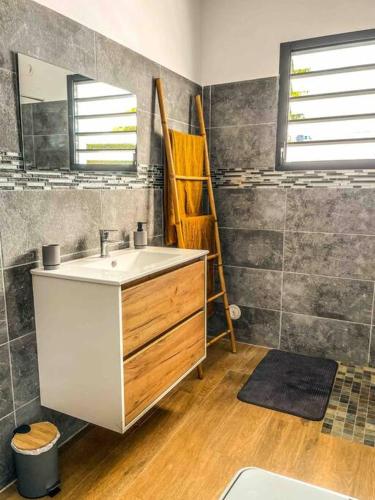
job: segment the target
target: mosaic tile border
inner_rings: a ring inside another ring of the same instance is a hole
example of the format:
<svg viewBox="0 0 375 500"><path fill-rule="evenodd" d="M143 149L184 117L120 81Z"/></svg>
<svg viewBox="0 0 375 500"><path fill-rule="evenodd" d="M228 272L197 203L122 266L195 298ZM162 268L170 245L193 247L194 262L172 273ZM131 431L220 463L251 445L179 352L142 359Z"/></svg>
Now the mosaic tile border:
<svg viewBox="0 0 375 500"><path fill-rule="evenodd" d="M163 188L163 167L159 165L138 165L137 175L132 176L115 173L111 174L95 172L89 173L54 170L44 171L24 170L22 156L18 153L0 151L0 190L45 189L106 189L159 188ZM271 170L249 169L235 168L230 170L224 169L215 169L212 174L214 187L237 188L273 188L278 187L289 188L333 187L350 188L375 188L375 170L312 171L284 172Z"/></svg>
<svg viewBox="0 0 375 500"><path fill-rule="evenodd" d="M0 170L17 170L23 167L24 164L22 156L20 153L10 152L4 151L0 151Z"/></svg>
<svg viewBox="0 0 375 500"><path fill-rule="evenodd" d="M321 432L329 435L343 438L373 447L375 447L375 368L353 366L340 364L337 373L334 385L322 426Z"/></svg>
<svg viewBox="0 0 375 500"><path fill-rule="evenodd" d="M163 167L159 165L138 165L136 175L122 175L118 173L107 173L93 172L89 173L54 170L45 171L39 170L23 170L23 163L22 156L16 153L6 152L0 152L0 190L22 190L39 189L43 190L56 189L124 189L147 188L163 188Z"/></svg>
<svg viewBox="0 0 375 500"><path fill-rule="evenodd" d="M234 168L229 170L217 168L213 173L213 177L214 187L218 188L222 187L239 188L273 187L292 188L327 187L358 188L371 188L375 187L375 170L352 170L330 171L284 171Z"/></svg>

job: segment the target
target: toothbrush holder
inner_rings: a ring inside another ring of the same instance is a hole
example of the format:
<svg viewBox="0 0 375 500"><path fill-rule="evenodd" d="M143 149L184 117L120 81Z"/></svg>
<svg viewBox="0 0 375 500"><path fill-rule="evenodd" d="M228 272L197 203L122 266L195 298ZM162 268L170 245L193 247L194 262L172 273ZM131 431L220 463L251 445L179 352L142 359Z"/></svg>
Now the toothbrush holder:
<svg viewBox="0 0 375 500"><path fill-rule="evenodd" d="M42 245L42 255L43 265L45 270L53 270L58 268L61 262L60 248L60 244L51 244L47 245Z"/></svg>

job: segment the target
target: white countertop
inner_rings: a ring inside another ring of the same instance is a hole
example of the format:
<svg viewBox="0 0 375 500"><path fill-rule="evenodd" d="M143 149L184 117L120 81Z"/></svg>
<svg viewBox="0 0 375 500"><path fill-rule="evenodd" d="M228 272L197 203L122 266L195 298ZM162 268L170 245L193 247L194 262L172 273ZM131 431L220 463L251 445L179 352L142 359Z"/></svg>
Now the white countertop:
<svg viewBox="0 0 375 500"><path fill-rule="evenodd" d="M80 281L93 282L110 285L120 286L161 271L193 261L208 254L207 250L194 250L166 247L146 247L145 249L139 250L133 248L129 249L114 251L107 257L102 258L98 255L66 262L61 264L59 268L55 270L44 270L44 268L37 268L30 271L33 275Z"/></svg>

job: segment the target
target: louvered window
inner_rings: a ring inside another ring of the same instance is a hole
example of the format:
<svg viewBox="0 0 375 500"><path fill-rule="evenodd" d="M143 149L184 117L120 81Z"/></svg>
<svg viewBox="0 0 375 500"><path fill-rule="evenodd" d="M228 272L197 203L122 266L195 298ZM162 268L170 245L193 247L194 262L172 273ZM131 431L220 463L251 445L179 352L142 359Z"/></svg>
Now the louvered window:
<svg viewBox="0 0 375 500"><path fill-rule="evenodd" d="M370 168L375 166L375 30L366 31L281 44L277 160L277 164L280 169L351 168Z"/></svg>

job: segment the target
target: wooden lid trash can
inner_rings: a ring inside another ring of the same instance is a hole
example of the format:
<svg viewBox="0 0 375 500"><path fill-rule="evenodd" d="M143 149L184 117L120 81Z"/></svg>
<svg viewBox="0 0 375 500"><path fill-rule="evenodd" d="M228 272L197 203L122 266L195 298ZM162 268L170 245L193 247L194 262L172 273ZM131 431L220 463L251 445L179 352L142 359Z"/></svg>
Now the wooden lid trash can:
<svg viewBox="0 0 375 500"><path fill-rule="evenodd" d="M48 495L53 496L60 491L60 484L58 470L58 457L57 442L60 437L60 433L55 425L49 422L40 422L28 425L23 425L15 429L11 444L14 456L17 476L17 487L20 495L29 498L39 498Z"/></svg>

